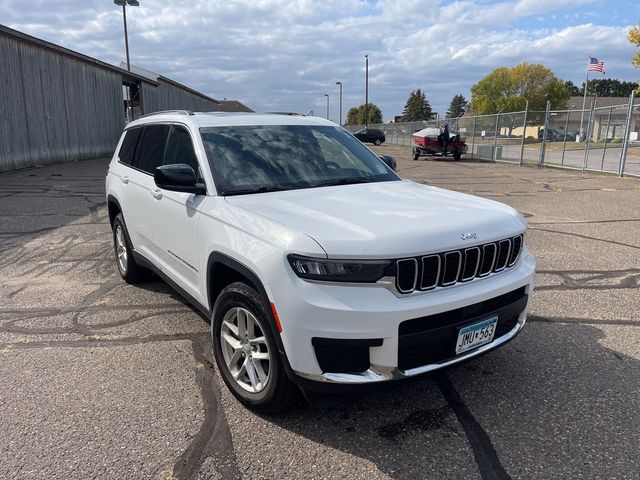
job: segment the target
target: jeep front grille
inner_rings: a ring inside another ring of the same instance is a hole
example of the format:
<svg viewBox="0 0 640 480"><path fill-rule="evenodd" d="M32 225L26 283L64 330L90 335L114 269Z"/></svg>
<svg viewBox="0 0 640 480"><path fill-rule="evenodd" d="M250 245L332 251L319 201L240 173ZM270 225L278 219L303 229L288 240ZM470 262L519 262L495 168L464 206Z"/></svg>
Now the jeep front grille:
<svg viewBox="0 0 640 480"><path fill-rule="evenodd" d="M457 280L459 276L462 262L462 255L460 251L454 251L452 252L448 252L444 254L444 272L440 283L443 286L448 286L454 284Z"/></svg>
<svg viewBox="0 0 640 480"><path fill-rule="evenodd" d="M476 277L479 268L481 256L481 251L479 247L472 247L464 250L464 264L460 280L464 282L471 280Z"/></svg>
<svg viewBox="0 0 640 480"><path fill-rule="evenodd" d="M403 259L396 262L397 267L396 286L400 293L409 293L415 290L418 272L418 262L414 257L409 259Z"/></svg>
<svg viewBox="0 0 640 480"><path fill-rule="evenodd" d="M416 258L401 259L396 262L396 290L403 294L411 293L416 290L424 291L453 285L460 282L466 282L511 268L516 262L522 250L523 244L523 236L519 235L514 237L501 240L496 242L479 245L463 249L428 255Z"/></svg>
<svg viewBox="0 0 640 480"><path fill-rule="evenodd" d="M496 244L491 243L482 246L483 256L482 255L481 267L480 271L479 276L485 276L492 272L493 270L497 248Z"/></svg>
<svg viewBox="0 0 640 480"><path fill-rule="evenodd" d="M422 257L422 262L421 289L427 289L434 288L437 286L440 275L442 261L440 255L431 255Z"/></svg>

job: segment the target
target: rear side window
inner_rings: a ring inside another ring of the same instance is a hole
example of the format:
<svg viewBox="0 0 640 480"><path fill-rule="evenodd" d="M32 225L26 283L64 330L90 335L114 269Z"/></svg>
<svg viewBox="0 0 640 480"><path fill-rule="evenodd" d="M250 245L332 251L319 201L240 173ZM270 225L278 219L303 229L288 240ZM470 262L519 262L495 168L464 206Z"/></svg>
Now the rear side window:
<svg viewBox="0 0 640 480"><path fill-rule="evenodd" d="M124 164L132 165L134 158L135 151L136 147L142 128L138 127L139 128L135 128L127 130L118 155L119 161Z"/></svg>
<svg viewBox="0 0 640 480"><path fill-rule="evenodd" d="M169 135L164 156L164 165L173 164L186 164L192 167L197 174L198 172L198 162L190 136L189 132L184 128L176 126L173 126Z"/></svg>
<svg viewBox="0 0 640 480"><path fill-rule="evenodd" d="M156 167L162 165L166 142L170 127L169 125L146 125L144 130L140 144L138 148L139 153L137 154L134 166L139 169L148 173L153 174Z"/></svg>

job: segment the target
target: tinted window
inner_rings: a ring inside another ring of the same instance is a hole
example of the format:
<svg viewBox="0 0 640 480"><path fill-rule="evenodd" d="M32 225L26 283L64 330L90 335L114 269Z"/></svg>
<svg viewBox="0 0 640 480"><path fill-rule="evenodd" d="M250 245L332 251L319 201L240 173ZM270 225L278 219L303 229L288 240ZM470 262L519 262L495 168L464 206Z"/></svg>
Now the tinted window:
<svg viewBox="0 0 640 480"><path fill-rule="evenodd" d="M219 192L226 195L349 184L399 180L374 154L340 127L299 125L265 125L253 126L218 127L201 129L201 134L209 163Z"/></svg>
<svg viewBox="0 0 640 480"><path fill-rule="evenodd" d="M197 159L189 133L185 128L174 126L170 132L164 156L164 165L181 163L186 164L192 167L197 174L198 170L198 164Z"/></svg>
<svg viewBox="0 0 640 480"><path fill-rule="evenodd" d="M157 166L162 165L165 146L170 127L167 125L147 125L144 129L141 142L138 148L139 152L136 159L134 166L139 169L152 174Z"/></svg>
<svg viewBox="0 0 640 480"><path fill-rule="evenodd" d="M143 128L134 128L127 131L119 152L118 157L121 163L131 165L133 162L136 145L141 132Z"/></svg>

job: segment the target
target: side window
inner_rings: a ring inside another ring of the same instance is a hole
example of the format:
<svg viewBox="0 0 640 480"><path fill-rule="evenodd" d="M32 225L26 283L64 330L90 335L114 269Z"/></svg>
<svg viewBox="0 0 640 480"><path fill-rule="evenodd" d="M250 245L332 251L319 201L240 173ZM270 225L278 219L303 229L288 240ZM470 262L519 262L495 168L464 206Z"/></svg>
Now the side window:
<svg viewBox="0 0 640 480"><path fill-rule="evenodd" d="M153 174L156 167L162 165L166 141L170 129L170 125L160 125L152 124L144 127L141 141L138 148L138 152L134 165L135 167L148 173Z"/></svg>
<svg viewBox="0 0 640 480"><path fill-rule="evenodd" d="M135 151L136 147L142 128L138 127L126 131L124 140L123 140L118 156L120 162L127 165L132 165L134 158Z"/></svg>
<svg viewBox="0 0 640 480"><path fill-rule="evenodd" d="M165 151L163 165L183 163L191 166L198 175L198 163L189 132L185 128L178 126L172 126Z"/></svg>

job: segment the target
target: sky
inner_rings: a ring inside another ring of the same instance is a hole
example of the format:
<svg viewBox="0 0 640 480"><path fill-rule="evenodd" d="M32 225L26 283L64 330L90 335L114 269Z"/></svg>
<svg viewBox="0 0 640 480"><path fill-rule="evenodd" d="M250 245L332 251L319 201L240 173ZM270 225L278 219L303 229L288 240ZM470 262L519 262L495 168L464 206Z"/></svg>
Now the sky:
<svg viewBox="0 0 640 480"><path fill-rule="evenodd" d="M637 48L627 41L627 30L640 21L640 0L530 0L504 1L472 0L139 0L140 6L127 8L131 63L177 81L217 99L237 99L257 111L292 111L325 116L328 93L331 120L338 121L339 90L336 81L343 83L343 118L349 108L365 103L365 53L369 56L369 100L381 108L386 122L401 114L411 90L423 89L434 110L443 115L455 93L470 99L470 87L498 66L514 66L524 61L546 65L560 78L579 84L584 81L588 54L605 60L606 77L636 82L640 77L640 70L632 67L630 59ZM110 0L0 0L0 23L23 32L116 65L125 59L122 10Z"/></svg>

